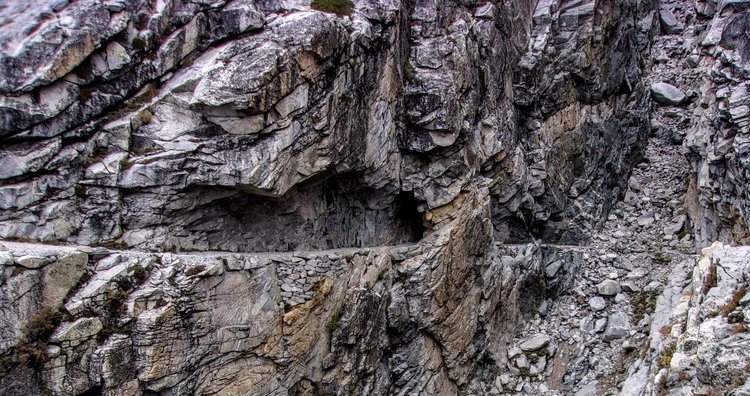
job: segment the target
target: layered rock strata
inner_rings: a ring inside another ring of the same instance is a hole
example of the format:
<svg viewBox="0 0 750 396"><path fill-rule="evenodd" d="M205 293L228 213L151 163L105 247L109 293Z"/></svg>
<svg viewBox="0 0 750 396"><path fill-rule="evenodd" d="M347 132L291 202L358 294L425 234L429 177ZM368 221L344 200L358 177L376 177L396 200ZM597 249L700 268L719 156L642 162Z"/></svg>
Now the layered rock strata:
<svg viewBox="0 0 750 396"><path fill-rule="evenodd" d="M741 244L747 239L746 158L747 12L744 2L568 1L408 1L358 0L349 15L319 12L306 1L92 1L13 3L0 10L0 221L2 285L0 289L0 393L73 395L470 394L579 394L671 392L681 394L738 388L741 381L707 377L708 357L730 350L721 367L735 379L744 335L728 335L741 323L742 299L724 316L710 313L743 285L744 249L707 253L694 276L687 318L670 305L688 282L694 240L701 247L718 238ZM706 290L706 262L732 261L732 275ZM686 145L691 173L678 149L661 147L669 141ZM646 152L652 117L656 121L646 164L633 171ZM706 325L715 330L711 339L697 336ZM660 363L665 351L674 351L670 363ZM672 339L660 336L669 321Z"/></svg>

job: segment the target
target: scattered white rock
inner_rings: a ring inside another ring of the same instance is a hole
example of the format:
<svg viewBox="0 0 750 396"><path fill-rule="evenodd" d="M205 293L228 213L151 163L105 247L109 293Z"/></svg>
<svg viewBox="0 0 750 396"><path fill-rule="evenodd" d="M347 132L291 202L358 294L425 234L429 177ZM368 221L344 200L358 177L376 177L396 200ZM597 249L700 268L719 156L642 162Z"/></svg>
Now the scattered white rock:
<svg viewBox="0 0 750 396"><path fill-rule="evenodd" d="M15 259L16 263L21 266L28 269L38 269L42 267L48 263L48 259L44 257L34 256L22 256Z"/></svg>
<svg viewBox="0 0 750 396"><path fill-rule="evenodd" d="M653 215L648 214L640 216L637 220L637 224L640 226L648 226L654 223L655 219Z"/></svg>

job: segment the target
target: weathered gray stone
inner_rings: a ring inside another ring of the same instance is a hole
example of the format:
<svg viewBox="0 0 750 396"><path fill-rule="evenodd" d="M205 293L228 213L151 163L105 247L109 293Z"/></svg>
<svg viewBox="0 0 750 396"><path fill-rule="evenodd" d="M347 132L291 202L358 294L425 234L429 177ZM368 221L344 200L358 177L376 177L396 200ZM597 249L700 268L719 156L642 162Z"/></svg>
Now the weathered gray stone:
<svg viewBox="0 0 750 396"><path fill-rule="evenodd" d="M597 297L590 298L588 302L588 303L592 310L596 311L600 311L606 308L606 304L605 300L601 297Z"/></svg>
<svg viewBox="0 0 750 396"><path fill-rule="evenodd" d="M50 338L50 342L63 344L65 346L75 346L81 343L87 339L95 335L102 330L103 326L101 322L98 318L81 318L68 324L61 325Z"/></svg>
<svg viewBox="0 0 750 396"><path fill-rule="evenodd" d="M652 37L659 23L676 34L675 3L658 4L654 1L476 2L361 0L347 17L314 11L309 1L61 2L13 3L0 11L1 140L0 197L0 237L41 242L111 246L121 258L102 259L108 252L82 254L60 247L53 254L28 252L13 244L15 254L50 257L47 263L3 270L0 313L2 354L14 345L44 300L65 303L68 313L58 331L84 319L100 320L103 330L53 351L30 386L9 387L4 376L0 388L32 394L43 384L54 394L137 394L143 392L185 394L492 394L513 389L528 394L545 394L545 370L559 372L552 340L528 354L508 349L509 368L525 356L528 378L501 378L507 368L476 364L479 358L503 363L511 335L522 328L567 341L557 356L567 360L562 393L610 391L596 388L596 380L621 345L599 343L604 322L602 298L587 296L595 279L619 279L624 268L645 284L662 278L641 268L650 248L643 230L679 234L666 220L687 212L698 243L720 239L742 241L747 212L748 114L743 10L731 8L708 22L700 50L692 48L694 37ZM659 134L681 134L693 167L689 199L673 203L644 179L627 183L648 142L650 117L663 117ZM669 99L685 109L649 109L647 86L656 79L682 86L688 94ZM616 295L604 337L615 340L626 326L610 328L616 314L629 315L638 289L624 284L628 297L607 285L604 295ZM687 240L652 240L673 259L692 247ZM673 78L661 70L683 64L690 53L699 54L692 74ZM616 250L644 253L622 265L605 250L620 242ZM608 217L623 193L630 208ZM619 233L599 231L607 221L619 222ZM695 25L687 7L676 11L680 19ZM721 364L738 363L743 354L728 354ZM706 307L715 310L723 300L712 294ZM701 15L715 14L701 1L696 7Z"/></svg>
<svg viewBox="0 0 750 396"><path fill-rule="evenodd" d="M19 266L30 269L39 269L48 264L50 260L48 258L36 256L22 256L16 258L15 261Z"/></svg>
<svg viewBox="0 0 750 396"><path fill-rule="evenodd" d="M606 328L604 332L604 340L609 341L626 337L631 329L630 320L629 316L625 313L621 312L616 312L609 316Z"/></svg>
<svg viewBox="0 0 750 396"><path fill-rule="evenodd" d="M532 337L527 339L523 341L519 344L520 349L524 351L530 352L538 350L546 346L550 341L550 337L545 334L537 334Z"/></svg>
<svg viewBox="0 0 750 396"><path fill-rule="evenodd" d="M661 8L659 12L659 18L661 25L662 30L668 34L676 34L681 32L685 27L677 20L675 16L670 9L666 8Z"/></svg>
<svg viewBox="0 0 750 396"><path fill-rule="evenodd" d="M603 281L597 285L597 291L600 295L607 296L614 296L621 292L621 287L620 283L614 280L608 279Z"/></svg>
<svg viewBox="0 0 750 396"><path fill-rule="evenodd" d="M653 99L658 103L665 105L679 105L686 99L685 93L678 88L666 82L659 82L651 85L651 91Z"/></svg>
<svg viewBox="0 0 750 396"><path fill-rule="evenodd" d="M2 267L9 266L14 264L14 258L13 256L10 252L6 251L0 251L0 267Z"/></svg>
<svg viewBox="0 0 750 396"><path fill-rule="evenodd" d="M595 396L599 393L597 391L598 381L595 380L587 383L579 390L575 393L575 396Z"/></svg>

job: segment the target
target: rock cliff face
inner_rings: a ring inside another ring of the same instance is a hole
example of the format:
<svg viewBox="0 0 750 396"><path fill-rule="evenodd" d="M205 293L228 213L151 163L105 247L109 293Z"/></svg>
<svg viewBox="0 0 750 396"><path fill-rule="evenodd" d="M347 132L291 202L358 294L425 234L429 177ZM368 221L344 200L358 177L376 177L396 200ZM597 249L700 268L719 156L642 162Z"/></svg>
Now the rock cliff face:
<svg viewBox="0 0 750 396"><path fill-rule="evenodd" d="M7 9L8 26L4 28L2 154L0 235L5 238L129 247L158 251L215 250L246 251L281 251L390 245L417 242L425 230L435 230L429 212L456 199L470 185L489 188L497 239L581 242L619 195L648 133L647 103L639 66L648 50L654 5L623 2L562 5L525 2L455 4L451 2L359 2L353 14L342 18L295 3L236 1L205 4L164 3L155 8L150 4L85 2L27 8L21 4Z"/></svg>
<svg viewBox="0 0 750 396"><path fill-rule="evenodd" d="M688 263L695 239L700 247L719 237L734 243L747 240L747 104L748 13L741 2L696 4L698 23L688 7L649 0L535 1L358 0L338 14L319 11L320 0L118 1L77 0L12 3L0 8L0 268L0 394L109 395L333 395L596 394L600 391L657 392L665 383L645 358L631 365L649 387L633 388L631 378L607 384L604 379L632 362L613 346L624 339L628 351L645 344L655 299L668 273L656 252ZM686 60L702 78L690 75L670 42L705 25L700 48ZM692 171L675 148L649 148L666 140L684 141ZM651 84L658 76L672 84L696 84L691 94ZM652 231L660 238L664 240L642 249ZM658 356L659 342L653 340L647 356ZM646 157L654 166L635 168ZM673 51L665 60L652 55Z"/></svg>
<svg viewBox="0 0 750 396"><path fill-rule="evenodd" d="M694 230L702 246L710 245L716 239L746 244L748 240L747 182L748 178L748 114L747 92L749 71L747 31L749 27L746 2L696 1L695 5L682 2L664 8L662 24L670 33L661 38L654 56L654 71L662 80L673 84L684 97L675 103L679 106L656 111L654 116L658 129L678 143L684 142L693 170L687 199Z"/></svg>

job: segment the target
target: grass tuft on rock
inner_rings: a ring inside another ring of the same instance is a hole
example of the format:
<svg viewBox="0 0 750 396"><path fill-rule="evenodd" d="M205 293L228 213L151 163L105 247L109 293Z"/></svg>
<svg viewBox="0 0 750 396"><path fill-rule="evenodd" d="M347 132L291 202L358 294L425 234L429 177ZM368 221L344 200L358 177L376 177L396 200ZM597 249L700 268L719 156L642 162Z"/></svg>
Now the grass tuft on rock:
<svg viewBox="0 0 750 396"><path fill-rule="evenodd" d="M660 368L666 368L670 367L672 358L676 350L676 344L673 343L664 349L661 353L658 360L658 364Z"/></svg>
<svg viewBox="0 0 750 396"><path fill-rule="evenodd" d="M339 327L340 323L340 319L341 312L337 310L331 317L328 322L326 326L327 331L330 337L335 330Z"/></svg>
<svg viewBox="0 0 750 396"><path fill-rule="evenodd" d="M740 300L745 296L746 290L744 286L733 292L731 297L729 301L721 308L720 313L723 317L728 317L739 305Z"/></svg>
<svg viewBox="0 0 750 396"><path fill-rule="evenodd" d="M653 313L655 309L659 293L655 291L649 292L643 292L634 294L631 304L632 304L634 317L634 322L637 323L647 314Z"/></svg>
<svg viewBox="0 0 750 396"><path fill-rule="evenodd" d="M311 4L311 8L319 11L336 14L338 16L342 16L349 15L353 12L354 6L351 0L313 0Z"/></svg>
<svg viewBox="0 0 750 396"><path fill-rule="evenodd" d="M49 339L63 318L62 313L46 306L38 313L32 316L26 323L22 331L22 335L15 349L15 363L26 363L29 367L40 369L47 358L46 351Z"/></svg>
<svg viewBox="0 0 750 396"><path fill-rule="evenodd" d="M709 268L709 272L705 278L703 283L702 290L702 295L706 295L710 289L717 286L717 268L716 264L712 263Z"/></svg>

